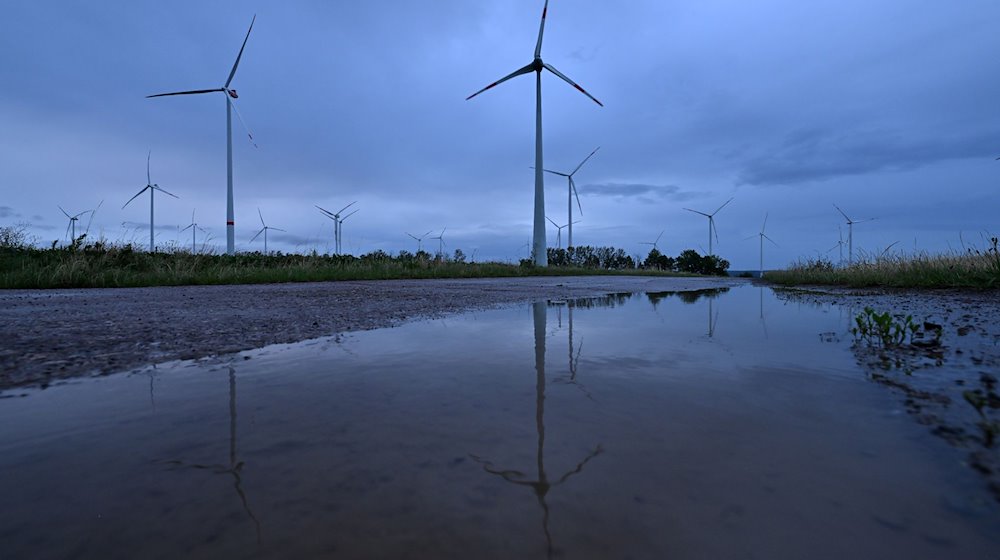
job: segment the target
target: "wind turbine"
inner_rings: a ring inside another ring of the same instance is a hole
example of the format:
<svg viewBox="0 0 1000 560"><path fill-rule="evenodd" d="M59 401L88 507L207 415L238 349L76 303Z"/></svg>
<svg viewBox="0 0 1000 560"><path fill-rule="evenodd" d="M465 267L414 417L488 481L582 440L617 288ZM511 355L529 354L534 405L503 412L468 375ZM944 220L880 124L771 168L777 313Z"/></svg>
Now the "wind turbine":
<svg viewBox="0 0 1000 560"><path fill-rule="evenodd" d="M238 97L236 90L229 87L232 82L255 20L254 15L243 43L229 75L225 83L221 88L164 93L146 96L148 98L179 95L184 95L223 92L226 100L227 132L227 254L231 255L235 254L234 208L233 191L232 135L232 112L236 112L238 118L246 130L252 144L253 137L232 101Z"/></svg>
<svg viewBox="0 0 1000 560"><path fill-rule="evenodd" d="M546 218L553 226L557 228L557 247L561 249L561 230L564 228L571 228L572 224L573 223L569 223L561 226L557 224L557 223L547 216ZM578 221L574 223L580 223ZM572 245L568 245L569 248Z"/></svg>
<svg viewBox="0 0 1000 560"><path fill-rule="evenodd" d="M853 225L856 223L861 223L874 220L874 218L870 218L861 220L852 220L844 211L834 204L835 208L842 214L847 221L849 228L848 244L849 248L849 266L853 264Z"/></svg>
<svg viewBox="0 0 1000 560"><path fill-rule="evenodd" d="M658 249L657 245L665 230L662 230L660 234L658 236L655 241L651 242L640 242L640 244L644 244L651 245L654 249L658 251Z"/></svg>
<svg viewBox="0 0 1000 560"><path fill-rule="evenodd" d="M755 236L759 236L760 240L760 262L759 277L763 279L763 242L765 238L777 247L777 243L775 242L769 237L764 233L765 231L768 215L766 212L765 217L761 230L757 235L751 236L745 239L749 239Z"/></svg>
<svg viewBox="0 0 1000 560"><path fill-rule="evenodd" d="M433 231L429 231L419 237L415 236L407 232L403 232L412 238L418 241L418 253L422 252L422 240L429 235Z"/></svg>
<svg viewBox="0 0 1000 560"><path fill-rule="evenodd" d="M198 229L203 230L201 231L208 233L205 229L200 227L195 221L195 209L192 212L192 220L191 224L180 230L182 232L188 229L192 229L192 254L196 254L196 233Z"/></svg>
<svg viewBox="0 0 1000 560"><path fill-rule="evenodd" d="M714 216L734 199L734 197L728 200L715 211L710 214L687 208L683 209L705 216L709 219L709 249L708 253L709 255L713 254L712 245L712 235L715 234L716 240L718 240L717 230L714 224Z"/></svg>
<svg viewBox="0 0 1000 560"><path fill-rule="evenodd" d="M262 232L264 235L264 253L265 255L269 254L267 247L267 234L268 230L272 230L284 232L287 230L285 230L273 227L267 226L263 219L260 209L258 207L258 212L262 226L262 229L257 232L250 240L251 244Z"/></svg>
<svg viewBox="0 0 1000 560"><path fill-rule="evenodd" d="M599 105L603 104L566 76L550 65L542 61L541 55L542 41L547 10L548 0L545 0L533 61L527 65L496 81L466 98L467 100L512 78L532 72L536 72L535 166L533 237L533 259L536 266L547 267L547 250L545 236L544 174L542 138L542 127L541 76L542 70L546 69L571 85Z"/></svg>
<svg viewBox="0 0 1000 560"><path fill-rule="evenodd" d="M147 185L139 191L123 205L122 210L131 202L143 193L148 190L150 194L150 253L155 252L154 237L154 191L159 191L175 198L180 198L175 195L163 189L156 184L152 184L150 176L150 164L151 150L147 155Z"/></svg>
<svg viewBox="0 0 1000 560"><path fill-rule="evenodd" d="M327 217L331 219L335 222L335 250L338 255L341 254L342 222L358 211L356 209L342 218L340 216L346 209L354 205L358 201L354 201L349 204L337 212L333 213L317 205L316 207Z"/></svg>
<svg viewBox="0 0 1000 560"><path fill-rule="evenodd" d="M834 249L839 249L839 260L838 265L842 265L843 261L843 246L845 243L843 240L841 227L838 224L838 230L839 238L838 242L834 246L827 250L827 254Z"/></svg>
<svg viewBox="0 0 1000 560"><path fill-rule="evenodd" d="M438 255L443 256L443 245L445 244L443 240L443 235L447 227L445 227L439 235L435 237L430 237L430 239L437 239L439 242L439 248Z"/></svg>
<svg viewBox="0 0 1000 560"><path fill-rule="evenodd" d="M593 151L571 172L567 174L546 169L543 171L561 176L567 177L568 181L568 247L573 247L572 230L572 226L574 223L572 213L572 200L575 195L581 216L582 214L582 208L576 188L573 176L600 148L600 146Z"/></svg>
<svg viewBox="0 0 1000 560"><path fill-rule="evenodd" d="M81 216L89 212L93 212L91 210L87 210L71 216L62 207L57 205L57 206L69 220L67 231L68 235L72 230L71 242L76 241L75 230L75 225L79 218Z"/></svg>

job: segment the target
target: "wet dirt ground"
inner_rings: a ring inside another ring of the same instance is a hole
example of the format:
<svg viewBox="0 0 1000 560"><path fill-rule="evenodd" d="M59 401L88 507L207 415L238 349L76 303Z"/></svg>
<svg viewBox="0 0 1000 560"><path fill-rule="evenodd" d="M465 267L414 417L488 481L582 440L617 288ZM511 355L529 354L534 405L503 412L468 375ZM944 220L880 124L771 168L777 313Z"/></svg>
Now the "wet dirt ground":
<svg viewBox="0 0 1000 560"><path fill-rule="evenodd" d="M909 316L916 329L915 337L901 344L887 347L855 335L853 349L858 362L870 380L896 393L914 419L950 444L966 452L966 464L985 478L995 499L1000 501L1000 395L997 390L1000 372L1000 292L944 291L862 291L819 288L807 290L777 290L778 297L793 302L821 305L832 304L846 310L849 321L856 327L855 317L864 316L866 307L877 313L889 312L896 324L903 324ZM844 336L840 333L825 333L826 336Z"/></svg>
<svg viewBox="0 0 1000 560"><path fill-rule="evenodd" d="M0 290L0 390L26 386L46 386L61 379L114 373L141 366L180 359L194 359L232 353L278 343L288 343L346 332L394 326L408 320L551 298L574 298L614 293L703 289L736 285L747 281L727 278L601 277L578 277L332 282L320 283L58 290Z"/></svg>

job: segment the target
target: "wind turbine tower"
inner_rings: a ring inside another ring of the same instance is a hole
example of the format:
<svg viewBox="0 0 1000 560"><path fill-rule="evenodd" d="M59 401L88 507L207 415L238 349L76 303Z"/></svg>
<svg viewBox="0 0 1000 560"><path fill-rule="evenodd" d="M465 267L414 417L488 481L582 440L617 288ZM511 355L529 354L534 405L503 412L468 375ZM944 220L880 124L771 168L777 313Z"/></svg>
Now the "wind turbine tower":
<svg viewBox="0 0 1000 560"><path fill-rule="evenodd" d="M542 126L541 74L543 69L548 70L578 90L599 105L603 104L550 64L543 62L541 55L542 42L547 10L548 0L545 0L533 61L525 66L496 81L466 98L468 100L512 78L533 72L536 74L535 166L534 205L532 250L534 265L542 267L547 266L545 219Z"/></svg>
<svg viewBox="0 0 1000 560"><path fill-rule="evenodd" d="M231 255L235 254L235 240L232 149L232 113L235 111L244 128L247 128L235 106L235 100L238 96L236 90L230 88L255 20L254 16L235 62L225 83L221 88L164 93L146 96L148 98L181 95L188 95L219 92L223 92L226 100L227 148L227 254ZM253 144L252 133L247 129L248 136Z"/></svg>
<svg viewBox="0 0 1000 560"><path fill-rule="evenodd" d="M284 232L287 230L285 230L273 227L267 226L263 219L262 214L258 207L258 212L262 226L262 229L257 232L254 237L249 240L251 244L262 232L264 235L264 253L265 255L269 254L267 246L267 234L268 230L272 230Z"/></svg>
<svg viewBox="0 0 1000 560"><path fill-rule="evenodd" d="M156 184L152 184L150 176L150 162L151 150L147 155L147 185L139 191L123 205L122 210L132 201L149 189L150 195L150 253L155 252L154 235L154 191L159 191L175 198L180 198L175 195L163 189Z"/></svg>

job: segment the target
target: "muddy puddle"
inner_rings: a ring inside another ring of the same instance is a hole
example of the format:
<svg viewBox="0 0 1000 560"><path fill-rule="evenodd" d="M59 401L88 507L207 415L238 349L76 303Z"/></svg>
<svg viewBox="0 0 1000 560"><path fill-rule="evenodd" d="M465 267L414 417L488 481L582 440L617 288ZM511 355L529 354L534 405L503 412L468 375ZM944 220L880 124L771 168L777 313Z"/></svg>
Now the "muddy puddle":
<svg viewBox="0 0 1000 560"><path fill-rule="evenodd" d="M852 311L844 306L780 299L769 289L750 286L711 292L632 294L539 303L264 349L220 360L175 363L104 378L72 381L43 390L12 390L0 395L0 550L3 558L876 558L993 558L1000 555L1000 508L961 451L917 421L899 394L872 380L852 347Z"/></svg>

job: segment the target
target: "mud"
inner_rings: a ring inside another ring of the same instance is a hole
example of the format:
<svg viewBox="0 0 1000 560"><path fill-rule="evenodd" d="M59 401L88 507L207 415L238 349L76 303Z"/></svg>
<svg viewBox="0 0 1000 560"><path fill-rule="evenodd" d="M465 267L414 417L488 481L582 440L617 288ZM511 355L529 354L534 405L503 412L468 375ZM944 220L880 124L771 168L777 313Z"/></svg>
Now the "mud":
<svg viewBox="0 0 1000 560"><path fill-rule="evenodd" d="M867 307L879 313L888 311L898 323L905 322L908 315L917 327L915 336L902 344L886 347L855 336L853 349L858 362L870 380L888 388L899 395L907 412L934 434L966 452L965 463L984 477L995 499L1000 501L1000 395L997 391L1000 372L1000 292L936 291L858 291L821 289L815 291L779 290L778 295L794 301L821 304L835 304L847 309L851 323Z"/></svg>
<svg viewBox="0 0 1000 560"><path fill-rule="evenodd" d="M707 289L742 284L745 280L722 278L598 277L333 282L321 283L138 288L130 289L16 290L0 291L0 390L25 386L47 386L62 379L113 373L155 363L228 354L278 343L288 343L345 332L395 326L405 321L550 298L585 297L610 293Z"/></svg>

